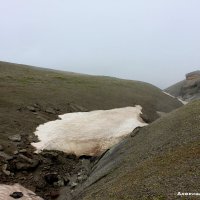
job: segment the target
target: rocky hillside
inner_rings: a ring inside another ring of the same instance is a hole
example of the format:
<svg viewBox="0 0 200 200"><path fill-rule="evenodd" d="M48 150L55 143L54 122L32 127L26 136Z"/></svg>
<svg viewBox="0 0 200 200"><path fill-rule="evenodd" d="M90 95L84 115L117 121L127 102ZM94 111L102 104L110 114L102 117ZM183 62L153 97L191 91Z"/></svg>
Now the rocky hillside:
<svg viewBox="0 0 200 200"><path fill-rule="evenodd" d="M196 99L200 99L200 71L197 71L193 72L186 74L186 79L164 90L168 93L176 97L178 97L185 101L190 101Z"/></svg>
<svg viewBox="0 0 200 200"><path fill-rule="evenodd" d="M146 122L150 123L158 118L157 111L164 112L169 112L182 106L180 102L173 98L165 94L158 88L150 84L138 81L125 80L116 78L99 76L92 76L51 70L9 63L0 62L0 159L0 175L1 179L0 183L9 184L18 183L47 200L55 199L59 194L59 187L67 186L70 194L77 185L77 181L82 182L87 178L88 172L95 159L79 158L73 155L67 155L61 152L48 151L38 155L34 154L34 148L29 144L38 140L33 134L37 126L48 121L54 120L61 114L75 112L117 108L129 106L141 105L143 114L142 117Z"/></svg>
<svg viewBox="0 0 200 200"><path fill-rule="evenodd" d="M178 192L186 193L187 192L195 193L199 191L200 175L200 136L199 132L200 128L200 101L195 101L185 106L162 117L148 126L135 131L124 141L109 150L94 166L88 179L76 192L74 199L79 200L98 200L107 199L114 200L118 199L131 200L139 200L143 199L156 200L166 199L171 200L180 199L180 196L177 196ZM63 198L59 199L64 199L65 194L63 191Z"/></svg>

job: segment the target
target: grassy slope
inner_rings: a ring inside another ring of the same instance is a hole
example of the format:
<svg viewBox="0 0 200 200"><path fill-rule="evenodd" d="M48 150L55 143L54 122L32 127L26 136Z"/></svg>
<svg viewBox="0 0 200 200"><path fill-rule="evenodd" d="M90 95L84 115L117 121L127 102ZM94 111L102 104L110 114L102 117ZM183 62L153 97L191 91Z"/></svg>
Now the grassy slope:
<svg viewBox="0 0 200 200"><path fill-rule="evenodd" d="M168 112L181 105L180 103L162 93L161 90L147 83L136 81L131 81L108 77L92 76L82 75L70 73L65 73L57 71L40 70L36 68L32 68L0 62L0 73L1 93L6 92L6 96L1 96L1 101L13 104L20 104L25 103L29 104L38 101L42 104L64 105L70 101L74 102L87 108L90 110L97 109L106 109L130 105L141 104L145 107L153 107L152 110L159 110Z"/></svg>
<svg viewBox="0 0 200 200"><path fill-rule="evenodd" d="M22 111L18 113L17 109L25 107L37 103L45 109L51 107L59 109L59 114L69 112L68 107L68 102L73 102L90 110L101 109L108 109L127 106L134 106L135 104L139 104L143 106L145 114L147 114L151 121L155 120L157 117L156 111L168 112L176 108L181 106L181 103L174 99L162 93L161 90L149 84L136 81L124 80L110 77L90 76L44 69L2 62L0 62L0 135L0 139L6 141L7 135L14 134L22 132L26 133L30 133L34 131L37 125L44 122L32 113L22 109ZM49 120L54 118L50 116L44 116Z"/></svg>
<svg viewBox="0 0 200 200"><path fill-rule="evenodd" d="M139 199L137 200L146 199L158 200L171 199L181 199L175 195L179 192L199 192L200 174L200 101L195 101L183 107L166 115L166 116L157 120L147 127L141 129L139 133L134 137L130 137L116 147L101 160L89 179L85 185L92 185L85 190L77 199L91 200L98 199L113 199L111 200L120 199Z"/></svg>

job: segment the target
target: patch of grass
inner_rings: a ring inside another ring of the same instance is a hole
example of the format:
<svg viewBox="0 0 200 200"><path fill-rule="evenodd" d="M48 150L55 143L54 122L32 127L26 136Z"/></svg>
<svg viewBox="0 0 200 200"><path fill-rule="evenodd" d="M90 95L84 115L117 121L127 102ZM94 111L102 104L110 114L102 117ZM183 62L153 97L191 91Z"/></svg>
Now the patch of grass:
<svg viewBox="0 0 200 200"><path fill-rule="evenodd" d="M19 101L24 102L24 97L29 104L34 103L33 99L37 99L48 104L57 104L64 106L66 102L66 99L77 104L87 108L90 110L99 109L109 109L117 107L133 106L136 104L140 104L152 119L151 121L157 118L156 110L167 112L181 106L181 103L162 93L162 91L151 85L143 82L126 80L109 77L93 76L70 73L43 69L8 63L0 62L0 72L2 79L0 79L0 86L12 87L12 89L21 93L15 100L13 97L12 90L7 91L6 99L10 99L14 101ZM23 84L23 91L21 91L19 84ZM9 81L7 82L4 78L9 76ZM2 95L5 91L1 91ZM50 94L54 92L54 95Z"/></svg>
<svg viewBox="0 0 200 200"><path fill-rule="evenodd" d="M12 126L0 126L0 130L6 134L14 133L17 131L33 132L39 123L34 114L19 112L17 109L38 103L41 107L45 108L52 107L58 109L60 114L69 112L68 107L68 103L71 102L87 109L88 110L109 109L130 106L140 105L143 107L143 111L148 117L151 122L158 118L156 110L168 112L181 106L181 103L174 99L162 93L162 91L156 87L146 83L137 81L125 80L116 78L101 76L92 76L39 68L11 63L0 62L0 104L1 114L0 123L7 121L7 125L12 122Z"/></svg>
<svg viewBox="0 0 200 200"><path fill-rule="evenodd" d="M141 129L139 133L133 138L128 137L121 145L112 150L113 153L108 156L106 161L99 161L98 165L104 167L96 168L99 170L93 171L90 181L101 174L109 174L92 185L84 190L81 198L86 200L97 199L102 199L106 194L113 197L109 199L148 199L152 200L157 199L181 199L176 195L180 191L195 192L199 190L200 174L200 136L199 132L200 128L200 101L195 101L180 109L176 110L157 120L150 125ZM92 198L94 193L96 194L96 198Z"/></svg>

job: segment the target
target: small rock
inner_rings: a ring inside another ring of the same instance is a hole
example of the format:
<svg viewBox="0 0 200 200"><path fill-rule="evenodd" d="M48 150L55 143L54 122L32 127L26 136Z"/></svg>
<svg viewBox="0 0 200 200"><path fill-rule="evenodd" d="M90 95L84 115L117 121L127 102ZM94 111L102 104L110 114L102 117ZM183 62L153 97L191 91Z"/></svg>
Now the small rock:
<svg viewBox="0 0 200 200"><path fill-rule="evenodd" d="M49 121L44 117L39 115L39 116L36 117L36 118L41 120L45 122Z"/></svg>
<svg viewBox="0 0 200 200"><path fill-rule="evenodd" d="M34 143L38 141L37 136L33 135L29 135L28 137L28 141L31 143L34 142Z"/></svg>
<svg viewBox="0 0 200 200"><path fill-rule="evenodd" d="M31 163L26 163L20 162L16 163L16 166L17 170L21 170L23 171L26 170L24 171L29 170L35 169L39 164L39 161L37 160L33 160L33 162Z"/></svg>
<svg viewBox="0 0 200 200"><path fill-rule="evenodd" d="M26 153L28 151L25 149L21 149L20 151L19 149L19 153Z"/></svg>
<svg viewBox="0 0 200 200"><path fill-rule="evenodd" d="M44 111L47 113L52 114L56 114L56 112L53 108L49 108Z"/></svg>
<svg viewBox="0 0 200 200"><path fill-rule="evenodd" d="M19 134L15 134L17 135L9 136L8 139L14 142L20 142L21 140L21 135Z"/></svg>
<svg viewBox="0 0 200 200"><path fill-rule="evenodd" d="M70 181L68 177L66 176L62 178L64 179L64 185L67 186L68 185Z"/></svg>
<svg viewBox="0 0 200 200"><path fill-rule="evenodd" d="M2 150L4 149L2 145L0 145L0 151L4 151Z"/></svg>
<svg viewBox="0 0 200 200"><path fill-rule="evenodd" d="M141 129L141 127L137 127L131 132L130 136L133 137L135 137L137 135Z"/></svg>
<svg viewBox="0 0 200 200"><path fill-rule="evenodd" d="M33 106L36 108L40 108L40 105L37 103L36 102Z"/></svg>
<svg viewBox="0 0 200 200"><path fill-rule="evenodd" d="M12 153L15 155L16 155L20 152L17 150L16 150Z"/></svg>
<svg viewBox="0 0 200 200"><path fill-rule="evenodd" d="M79 183L74 182L70 182L69 184L72 189L76 187L78 184Z"/></svg>
<svg viewBox="0 0 200 200"><path fill-rule="evenodd" d="M21 132L20 135L23 137L28 137L29 135L29 134L25 132Z"/></svg>
<svg viewBox="0 0 200 200"><path fill-rule="evenodd" d="M29 158L26 156L22 154L18 154L20 155L18 156L29 163L32 163L30 164L34 163L34 160L30 158Z"/></svg>
<svg viewBox="0 0 200 200"><path fill-rule="evenodd" d="M12 158L14 157L7 154L4 152L0 152L0 157L4 158L6 161L14 159Z"/></svg>
<svg viewBox="0 0 200 200"><path fill-rule="evenodd" d="M28 106L26 107L29 111L33 112L36 112L36 109L32 106Z"/></svg>
<svg viewBox="0 0 200 200"><path fill-rule="evenodd" d="M39 165L39 160L33 159L31 159L21 154L19 154L19 157L25 161L26 162L17 162L16 165L17 170L26 170L24 171L34 169Z"/></svg>
<svg viewBox="0 0 200 200"><path fill-rule="evenodd" d="M58 153L54 152L46 151L48 152L43 151L45 152L42 152L42 155L46 158L50 158L52 160L57 160L58 156Z"/></svg>
<svg viewBox="0 0 200 200"><path fill-rule="evenodd" d="M18 199L22 197L23 197L23 193L21 192L15 192L10 195L10 196L14 198L14 199Z"/></svg>
<svg viewBox="0 0 200 200"><path fill-rule="evenodd" d="M7 164L4 164L2 167L2 171L5 175L10 176L11 174L11 172L7 170Z"/></svg>
<svg viewBox="0 0 200 200"><path fill-rule="evenodd" d="M89 110L79 105L73 103L69 103L68 106L69 110L72 112L86 112Z"/></svg>
<svg viewBox="0 0 200 200"><path fill-rule="evenodd" d="M78 172L78 174L76 175L81 176L82 174L82 172Z"/></svg>
<svg viewBox="0 0 200 200"><path fill-rule="evenodd" d="M26 177L20 176L22 177L19 177L20 180L26 180Z"/></svg>
<svg viewBox="0 0 200 200"><path fill-rule="evenodd" d="M64 180L59 180L58 182L54 182L53 185L57 187L62 187L66 184L64 184Z"/></svg>
<svg viewBox="0 0 200 200"><path fill-rule="evenodd" d="M89 177L86 175L82 175L77 178L78 182L82 183L84 181Z"/></svg>
<svg viewBox="0 0 200 200"><path fill-rule="evenodd" d="M46 170L50 170L51 168L51 166L44 166L43 169ZM44 161L43 162L44 164Z"/></svg>

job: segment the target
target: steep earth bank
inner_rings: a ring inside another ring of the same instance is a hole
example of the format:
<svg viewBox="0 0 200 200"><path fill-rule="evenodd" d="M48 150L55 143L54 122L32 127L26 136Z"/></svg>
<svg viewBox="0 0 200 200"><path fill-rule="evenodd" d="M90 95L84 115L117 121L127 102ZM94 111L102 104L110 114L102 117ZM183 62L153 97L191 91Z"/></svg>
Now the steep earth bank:
<svg viewBox="0 0 200 200"><path fill-rule="evenodd" d="M200 174L200 131L200 101L195 101L162 117L148 126L134 131L132 134L119 144L112 148L94 165L86 182L76 190L74 200L95 200L108 199L112 200L119 199L133 199L137 200L146 199L155 200L165 199L170 200L180 199L180 196L177 196L178 192L187 193L187 192L194 193L199 192ZM59 198L64 200L65 193L63 190L63 198Z"/></svg>

